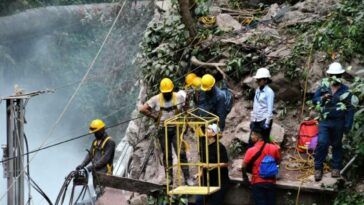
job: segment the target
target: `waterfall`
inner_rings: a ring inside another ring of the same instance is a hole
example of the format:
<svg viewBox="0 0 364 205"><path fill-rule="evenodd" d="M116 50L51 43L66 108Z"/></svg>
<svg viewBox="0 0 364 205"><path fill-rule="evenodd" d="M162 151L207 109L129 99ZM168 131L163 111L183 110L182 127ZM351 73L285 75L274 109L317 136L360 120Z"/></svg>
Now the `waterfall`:
<svg viewBox="0 0 364 205"><path fill-rule="evenodd" d="M47 145L87 133L90 121L95 118L101 118L109 125L130 119L131 113L135 108L139 89L136 85L138 78L138 69L132 62L138 51L138 44L148 23L152 19L153 7L147 2L139 2L135 3L130 1L121 16L106 45L88 78L55 131L53 136L45 136L65 105L99 48L119 8L116 4L100 4L73 6L49 7L29 10L12 16L0 17L0 24L2 28L0 32L0 96L4 97L13 94L13 88L16 83L26 91L30 91L48 88L55 88L55 93L35 97L30 100L27 106L25 132L29 140L30 150L36 149L48 138ZM86 154L85 150L90 148L93 135L39 152L30 164L31 176L49 196L54 201L66 175L78 165ZM107 130L114 140L119 143L115 160L115 174L124 175L132 148L123 138L127 124L124 124ZM6 144L5 114L4 103L0 103L0 144ZM33 189L33 204L46 204ZM6 179L0 181L0 195L4 194L6 185ZM0 176L4 175L1 167ZM4 199L0 204L6 203Z"/></svg>

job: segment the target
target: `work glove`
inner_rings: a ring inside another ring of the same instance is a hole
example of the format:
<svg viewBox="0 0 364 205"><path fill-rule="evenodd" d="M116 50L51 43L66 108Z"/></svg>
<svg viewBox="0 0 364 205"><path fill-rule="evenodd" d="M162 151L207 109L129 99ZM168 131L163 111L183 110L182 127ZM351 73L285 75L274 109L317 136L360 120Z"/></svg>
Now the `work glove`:
<svg viewBox="0 0 364 205"><path fill-rule="evenodd" d="M76 168L77 172L78 171L84 168L84 166L82 165L78 165Z"/></svg>

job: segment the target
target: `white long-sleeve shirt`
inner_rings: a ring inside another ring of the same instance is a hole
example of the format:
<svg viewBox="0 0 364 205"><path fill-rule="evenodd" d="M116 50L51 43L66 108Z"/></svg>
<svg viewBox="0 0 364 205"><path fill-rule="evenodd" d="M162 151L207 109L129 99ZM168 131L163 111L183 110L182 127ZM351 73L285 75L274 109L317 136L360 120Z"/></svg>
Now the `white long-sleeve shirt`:
<svg viewBox="0 0 364 205"><path fill-rule="evenodd" d="M266 120L265 124L269 124L273 117L273 115L274 93L272 89L267 85L262 90L259 88L256 89L255 94L253 107L253 111L251 113L251 121L256 122Z"/></svg>

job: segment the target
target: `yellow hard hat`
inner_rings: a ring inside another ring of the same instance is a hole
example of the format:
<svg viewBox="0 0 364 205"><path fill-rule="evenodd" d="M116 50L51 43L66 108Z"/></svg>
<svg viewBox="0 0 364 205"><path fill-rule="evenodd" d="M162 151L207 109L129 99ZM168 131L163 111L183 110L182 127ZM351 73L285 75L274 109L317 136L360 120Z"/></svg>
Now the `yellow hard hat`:
<svg viewBox="0 0 364 205"><path fill-rule="evenodd" d="M173 91L174 85L172 81L168 78L164 78L160 83L160 90L162 93L166 93L171 92Z"/></svg>
<svg viewBox="0 0 364 205"><path fill-rule="evenodd" d="M202 77L201 82L201 90L206 91L208 91L212 89L215 84L215 79L212 75L208 74L206 74Z"/></svg>
<svg viewBox="0 0 364 205"><path fill-rule="evenodd" d="M197 77L195 73L188 73L190 74L186 75L185 80L186 87L188 87L192 85L194 79Z"/></svg>
<svg viewBox="0 0 364 205"><path fill-rule="evenodd" d="M195 89L197 89L201 87L201 78L196 76L193 80L192 85Z"/></svg>
<svg viewBox="0 0 364 205"><path fill-rule="evenodd" d="M105 127L105 123L101 120L100 119L96 119L92 121L90 125L89 130L90 133L94 133L100 130Z"/></svg>

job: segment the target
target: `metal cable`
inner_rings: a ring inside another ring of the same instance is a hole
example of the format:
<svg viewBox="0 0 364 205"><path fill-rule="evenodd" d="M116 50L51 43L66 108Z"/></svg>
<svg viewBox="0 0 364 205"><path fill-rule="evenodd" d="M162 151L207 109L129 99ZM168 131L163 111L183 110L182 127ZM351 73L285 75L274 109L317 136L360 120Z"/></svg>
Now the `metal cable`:
<svg viewBox="0 0 364 205"><path fill-rule="evenodd" d="M93 67L108 39L109 38L112 31L115 26L117 21L121 14L123 9L126 4L126 0L124 0L124 2L120 9L109 30L105 38L96 55L90 65L84 76L66 105L56 121L53 125L49 131L47 135L48 137L42 142L40 147L44 146L44 145L51 136L53 133L56 127L59 123L68 109L70 105L80 89L82 85L87 78L88 74L89 74ZM0 201L2 201L9 191L14 185L15 180L8 188L6 192L1 196ZM34 155L30 160L29 164L34 159L36 155ZM21 173L15 178L18 178L22 173ZM25 170L21 171L24 172L24 171Z"/></svg>

